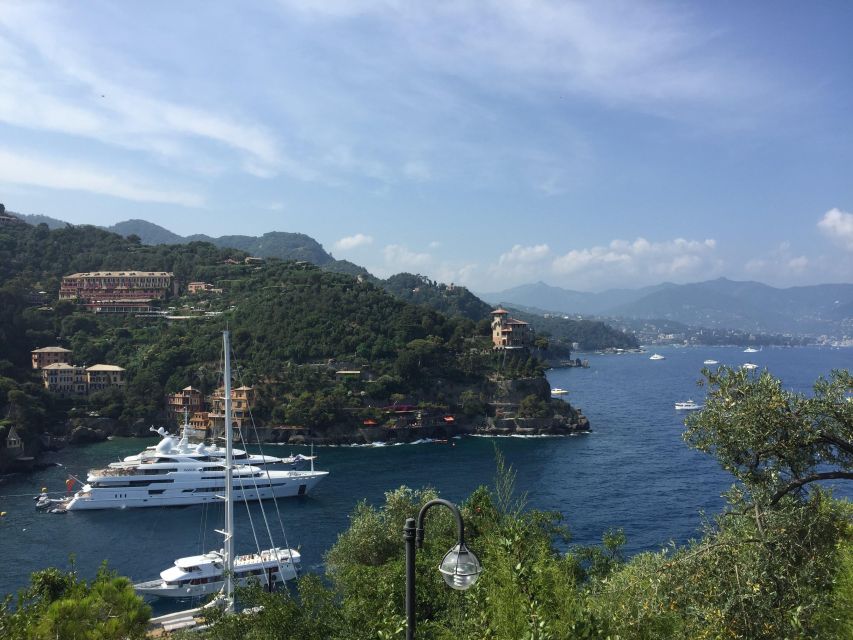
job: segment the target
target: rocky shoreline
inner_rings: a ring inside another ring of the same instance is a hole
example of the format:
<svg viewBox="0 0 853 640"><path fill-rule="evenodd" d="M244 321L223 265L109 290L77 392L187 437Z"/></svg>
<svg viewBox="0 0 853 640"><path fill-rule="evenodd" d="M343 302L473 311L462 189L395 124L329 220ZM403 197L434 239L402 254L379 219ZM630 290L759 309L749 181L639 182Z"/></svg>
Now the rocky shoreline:
<svg viewBox="0 0 853 640"><path fill-rule="evenodd" d="M551 399L551 387L543 377L522 379L491 381L484 413L480 415L446 415L425 410L408 411L408 419L391 416L381 421L364 420L362 424L327 425L318 429L281 425L261 425L256 428L247 443L346 445L382 443L404 443L427 439L441 441L460 436L569 436L590 431L589 421L582 412L563 400ZM7 462L0 472L30 471L44 464L38 458L44 453L69 446L101 442L113 436L128 437L151 437L150 424L141 420L128 424L106 417L88 415L69 418L40 437L40 446L25 459ZM540 415L526 415L521 406L534 397Z"/></svg>

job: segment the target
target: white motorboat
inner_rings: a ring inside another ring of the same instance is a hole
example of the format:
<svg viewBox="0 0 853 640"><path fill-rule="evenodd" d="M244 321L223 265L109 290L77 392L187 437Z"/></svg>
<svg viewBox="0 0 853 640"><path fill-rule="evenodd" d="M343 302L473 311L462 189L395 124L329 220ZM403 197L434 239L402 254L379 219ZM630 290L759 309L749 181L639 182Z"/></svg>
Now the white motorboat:
<svg viewBox="0 0 853 640"><path fill-rule="evenodd" d="M138 593L162 597L181 598L200 596L221 592L226 611L234 611L233 590L235 585L244 585L254 578L271 590L275 585L297 577L301 557L298 551L276 547L250 554L234 556L234 502L238 497L233 489L232 472L239 469L234 467L233 454L233 442L230 395L230 353L229 336L227 330L223 335L225 355L225 410L226 440L224 463L224 481L226 489L223 496L217 496L225 501L225 529L219 532L224 536L224 549L177 559L174 564L160 573L160 579L138 583L133 586Z"/></svg>
<svg viewBox="0 0 853 640"><path fill-rule="evenodd" d="M743 353L757 353L758 351L759 350L751 347L747 347L747 348L743 350Z"/></svg>
<svg viewBox="0 0 853 640"><path fill-rule="evenodd" d="M564 395L569 393L569 391L568 390L557 387L551 390L551 395Z"/></svg>
<svg viewBox="0 0 853 640"><path fill-rule="evenodd" d="M683 411L690 411L701 410L703 407L703 405L698 404L690 398L688 401L682 402L676 402L674 406L676 410Z"/></svg>
<svg viewBox="0 0 853 640"><path fill-rule="evenodd" d="M742 365L741 368L747 370L754 370L758 368L757 364L747 362Z"/></svg>
<svg viewBox="0 0 853 640"><path fill-rule="evenodd" d="M649 357L650 360L664 360L665 358L665 356L656 353Z"/></svg>
<svg viewBox="0 0 853 640"><path fill-rule="evenodd" d="M711 359L707 359L702 363L705 365L715 365L719 364L717 360Z"/></svg>

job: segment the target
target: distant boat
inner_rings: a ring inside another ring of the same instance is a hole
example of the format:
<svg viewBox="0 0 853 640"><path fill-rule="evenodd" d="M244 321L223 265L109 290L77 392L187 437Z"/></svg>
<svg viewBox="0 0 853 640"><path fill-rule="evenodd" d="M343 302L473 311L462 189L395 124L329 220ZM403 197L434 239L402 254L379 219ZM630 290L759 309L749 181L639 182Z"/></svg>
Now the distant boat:
<svg viewBox="0 0 853 640"><path fill-rule="evenodd" d="M666 357L656 353L649 357L650 360L664 360L665 358Z"/></svg>
<svg viewBox="0 0 853 640"><path fill-rule="evenodd" d="M754 370L758 368L757 364L747 362L742 365L741 368L747 370Z"/></svg>
<svg viewBox="0 0 853 640"><path fill-rule="evenodd" d="M567 394L570 392L568 390L560 388L553 388L551 391L551 395L562 395Z"/></svg>
<svg viewBox="0 0 853 640"><path fill-rule="evenodd" d="M707 359L702 363L705 365L715 365L719 362L713 359Z"/></svg>
<svg viewBox="0 0 853 640"><path fill-rule="evenodd" d="M701 410L704 406L698 404L691 399L687 400L689 401L683 402L676 402L674 406L676 410L682 410L686 411Z"/></svg>
<svg viewBox="0 0 853 640"><path fill-rule="evenodd" d="M747 353L755 353L759 350L751 347L748 347L742 352Z"/></svg>

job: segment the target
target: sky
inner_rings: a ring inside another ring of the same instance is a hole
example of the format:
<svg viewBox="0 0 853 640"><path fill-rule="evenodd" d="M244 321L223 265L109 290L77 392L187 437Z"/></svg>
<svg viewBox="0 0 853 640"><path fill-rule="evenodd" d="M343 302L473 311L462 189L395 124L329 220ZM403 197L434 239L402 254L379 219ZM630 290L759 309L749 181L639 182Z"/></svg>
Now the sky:
<svg viewBox="0 0 853 640"><path fill-rule="evenodd" d="M0 199L10 211L51 216L77 224L108 225L131 218L144 218L180 234L262 234L269 231L306 232L337 258L354 261L381 278L405 270L490 293L533 281L584 291L726 277L782 287L853 280L853 2L737 1L702 2L526 0L277 0L213 3L202 0L80 3L3 0L0 4Z"/></svg>

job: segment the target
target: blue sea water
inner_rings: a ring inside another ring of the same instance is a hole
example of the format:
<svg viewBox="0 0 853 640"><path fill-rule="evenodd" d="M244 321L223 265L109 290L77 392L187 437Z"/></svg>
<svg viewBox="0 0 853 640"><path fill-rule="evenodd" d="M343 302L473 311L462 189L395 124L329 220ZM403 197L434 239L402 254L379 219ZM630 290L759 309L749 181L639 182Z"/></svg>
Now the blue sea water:
<svg viewBox="0 0 853 640"><path fill-rule="evenodd" d="M517 489L526 493L529 506L562 513L576 543L596 543L608 528L621 527L626 531L628 553L658 548L670 541L683 542L697 534L703 511L710 515L722 509L721 493L733 482L709 456L691 450L681 441L684 413L674 411L674 402L691 398L701 403L705 392L696 385L704 359L712 358L735 367L750 360L781 378L788 389L807 393L818 376L827 375L831 369L850 368L853 350L809 347L792 349L772 348L748 355L738 348L658 348L666 360L649 361L649 354L589 355L589 369L556 369L547 373L552 386L570 390L565 398L589 416L592 433L564 438L465 438L448 443L371 447L320 447L318 466L331 474L307 498L279 500L288 545L301 547L304 569L322 571L323 554L349 524L349 515L360 500L380 505L385 492L403 485L436 488L442 496L459 502L480 484L493 484L496 445L517 473ZM32 498L41 486L60 492L69 473L82 477L87 470L136 452L155 440L117 439L100 444L68 448L52 456L61 465L29 475L12 477L0 486L0 511L8 512L0 521L0 594L13 593L28 582L30 572L50 566L68 568L70 555L83 575L92 576L102 562L135 580L153 579L176 558L219 547L221 539L212 530L221 526L222 506L79 512L56 515L34 511ZM253 543L245 506L237 506L238 552L252 551ZM249 513L258 525L263 508L278 528L274 504L250 505ZM266 446L266 454L306 452L304 448ZM849 487L841 487L840 495L853 495ZM262 536L260 545L271 546Z"/></svg>

